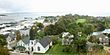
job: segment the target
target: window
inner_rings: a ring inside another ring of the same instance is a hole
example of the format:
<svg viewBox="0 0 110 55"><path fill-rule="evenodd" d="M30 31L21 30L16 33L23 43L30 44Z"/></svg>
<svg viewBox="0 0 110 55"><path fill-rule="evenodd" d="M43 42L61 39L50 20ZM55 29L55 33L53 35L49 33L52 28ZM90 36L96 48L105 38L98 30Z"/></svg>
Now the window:
<svg viewBox="0 0 110 55"><path fill-rule="evenodd" d="M32 52L34 50L32 46L31 48Z"/></svg>
<svg viewBox="0 0 110 55"><path fill-rule="evenodd" d="M30 48L28 46L28 50L30 50Z"/></svg>
<svg viewBox="0 0 110 55"><path fill-rule="evenodd" d="M29 47L29 42L28 45Z"/></svg>
<svg viewBox="0 0 110 55"><path fill-rule="evenodd" d="M38 47L38 51L40 51L40 47Z"/></svg>
<svg viewBox="0 0 110 55"><path fill-rule="evenodd" d="M33 44L33 42L30 43Z"/></svg>

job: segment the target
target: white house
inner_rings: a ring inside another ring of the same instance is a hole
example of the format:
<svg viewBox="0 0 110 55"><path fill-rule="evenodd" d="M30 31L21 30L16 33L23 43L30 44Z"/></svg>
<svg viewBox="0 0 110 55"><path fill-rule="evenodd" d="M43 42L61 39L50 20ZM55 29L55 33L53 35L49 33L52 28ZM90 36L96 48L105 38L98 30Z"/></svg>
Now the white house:
<svg viewBox="0 0 110 55"><path fill-rule="evenodd" d="M70 45L73 41L74 35L72 35L68 32L63 32L62 35L62 45Z"/></svg>
<svg viewBox="0 0 110 55"><path fill-rule="evenodd" d="M26 29L21 29L19 30L21 35L26 35L24 36L28 35L29 36L30 29L28 28L24 28Z"/></svg>
<svg viewBox="0 0 110 55"><path fill-rule="evenodd" d="M8 44L7 45L8 49L11 49L16 46L16 36L15 31L11 31L6 39L6 40Z"/></svg>
<svg viewBox="0 0 110 55"><path fill-rule="evenodd" d="M99 37L100 44L103 45L108 45L109 44L109 40L108 36L104 35L105 34L101 34L96 36Z"/></svg>
<svg viewBox="0 0 110 55"><path fill-rule="evenodd" d="M90 35L98 35L102 34L102 32L94 32Z"/></svg>
<svg viewBox="0 0 110 55"><path fill-rule="evenodd" d="M101 32L104 33L110 34L110 29L105 29L105 30Z"/></svg>
<svg viewBox="0 0 110 55"><path fill-rule="evenodd" d="M28 37L23 38L25 39L20 40L17 44L17 46L23 46L27 49L24 50L27 51L35 53L44 53L48 50L51 45L52 47L52 42L50 38L51 37L45 37L41 40L30 40L30 38Z"/></svg>

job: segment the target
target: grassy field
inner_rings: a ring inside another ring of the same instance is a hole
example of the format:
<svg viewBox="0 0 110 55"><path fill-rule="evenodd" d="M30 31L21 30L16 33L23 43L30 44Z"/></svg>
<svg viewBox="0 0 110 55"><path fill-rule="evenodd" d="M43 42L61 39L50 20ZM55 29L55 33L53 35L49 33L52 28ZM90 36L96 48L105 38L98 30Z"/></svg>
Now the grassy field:
<svg viewBox="0 0 110 55"><path fill-rule="evenodd" d="M79 19L75 22L78 23L85 23L86 21L86 19Z"/></svg>
<svg viewBox="0 0 110 55"><path fill-rule="evenodd" d="M47 54L51 54L54 55L52 54L59 55L76 55L78 54L68 53L62 51L64 47L64 46L57 44L55 45L48 51L47 50Z"/></svg>
<svg viewBox="0 0 110 55"><path fill-rule="evenodd" d="M64 52L61 50L65 47L59 44L55 44L57 45L53 45L53 47L52 47L44 54L33 54L36 55L79 55L77 54Z"/></svg>
<svg viewBox="0 0 110 55"><path fill-rule="evenodd" d="M86 54L80 54L70 53L64 52L61 50L65 47L59 44L55 44L57 45L53 45L53 47L52 47L44 54L33 54L36 55L110 55L110 53L109 53L106 51L105 50L101 51L95 51L89 52Z"/></svg>

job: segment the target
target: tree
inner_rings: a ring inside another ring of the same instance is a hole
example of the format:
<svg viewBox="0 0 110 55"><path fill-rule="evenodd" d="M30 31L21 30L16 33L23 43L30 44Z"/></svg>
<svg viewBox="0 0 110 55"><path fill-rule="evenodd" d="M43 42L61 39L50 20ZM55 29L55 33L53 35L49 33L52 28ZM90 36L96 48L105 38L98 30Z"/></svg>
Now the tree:
<svg viewBox="0 0 110 55"><path fill-rule="evenodd" d="M68 24L69 24L75 21L75 20L71 14L70 15L66 15L61 17L55 24L56 25L60 27L60 28L65 31L67 28ZM62 27L63 28L61 28L61 27Z"/></svg>
<svg viewBox="0 0 110 55"><path fill-rule="evenodd" d="M54 45L58 43L58 37L53 35L52 34L51 38L53 42Z"/></svg>
<svg viewBox="0 0 110 55"><path fill-rule="evenodd" d="M38 29L37 28L36 26L32 26L30 30L29 36L30 34L30 40L34 40L36 38Z"/></svg>
<svg viewBox="0 0 110 55"><path fill-rule="evenodd" d="M71 47L70 46L66 46L63 48L63 52L71 52Z"/></svg>
<svg viewBox="0 0 110 55"><path fill-rule="evenodd" d="M8 44L7 43L5 37L2 35L0 35L0 46L4 46Z"/></svg>
<svg viewBox="0 0 110 55"><path fill-rule="evenodd" d="M81 52L82 53L86 53L87 52L86 43L87 42L86 38L87 38L85 34L81 34L81 36L80 36L75 39L74 40L74 44L76 48L76 51L80 53Z"/></svg>
<svg viewBox="0 0 110 55"><path fill-rule="evenodd" d="M48 18L46 17L44 21L45 22L49 22Z"/></svg>
<svg viewBox="0 0 110 55"><path fill-rule="evenodd" d="M7 47L0 46L0 55L9 55L9 51L8 51Z"/></svg>
<svg viewBox="0 0 110 55"><path fill-rule="evenodd" d="M16 34L16 39L18 42L21 38L21 36L20 31L17 31Z"/></svg>
<svg viewBox="0 0 110 55"><path fill-rule="evenodd" d="M36 38L38 39L42 39L45 35L44 31L39 30L39 32L37 32L37 34Z"/></svg>
<svg viewBox="0 0 110 55"><path fill-rule="evenodd" d="M9 52L6 46L7 44L5 37L2 35L0 35L0 55L9 55Z"/></svg>
<svg viewBox="0 0 110 55"><path fill-rule="evenodd" d="M97 26L97 31L102 31L106 28L105 27L102 23L98 23Z"/></svg>
<svg viewBox="0 0 110 55"><path fill-rule="evenodd" d="M40 29L44 27L45 26L41 23L36 23L36 26L40 28Z"/></svg>
<svg viewBox="0 0 110 55"><path fill-rule="evenodd" d="M95 37L97 36L89 36L91 37L87 40L90 42L95 43L99 43L99 39L97 38Z"/></svg>
<svg viewBox="0 0 110 55"><path fill-rule="evenodd" d="M67 30L69 32L75 36L77 36L79 31L80 32L81 32L81 28L74 22L73 22L69 24Z"/></svg>
<svg viewBox="0 0 110 55"><path fill-rule="evenodd" d="M87 35L91 34L93 32L94 28L92 24L84 24L82 28L82 32L86 34Z"/></svg>
<svg viewBox="0 0 110 55"><path fill-rule="evenodd" d="M45 27L44 30L45 34L48 35L56 35L57 34L56 30L57 28L53 25L52 24L50 25Z"/></svg>

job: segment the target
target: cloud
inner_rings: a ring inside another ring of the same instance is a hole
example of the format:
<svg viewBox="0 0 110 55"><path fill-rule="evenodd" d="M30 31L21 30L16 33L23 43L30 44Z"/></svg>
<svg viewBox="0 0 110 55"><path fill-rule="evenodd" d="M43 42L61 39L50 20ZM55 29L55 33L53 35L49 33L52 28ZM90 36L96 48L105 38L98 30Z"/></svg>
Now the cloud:
<svg viewBox="0 0 110 55"><path fill-rule="evenodd" d="M0 8L2 12L57 12L72 13L84 14L95 15L106 15L110 13L110 6L109 8L110 3L109 3L110 1L108 0L0 0Z"/></svg>
<svg viewBox="0 0 110 55"><path fill-rule="evenodd" d="M15 0L0 0L0 8L2 11L11 12L17 12L25 10L25 6L24 8L21 4L20 6L20 3L15 2Z"/></svg>

